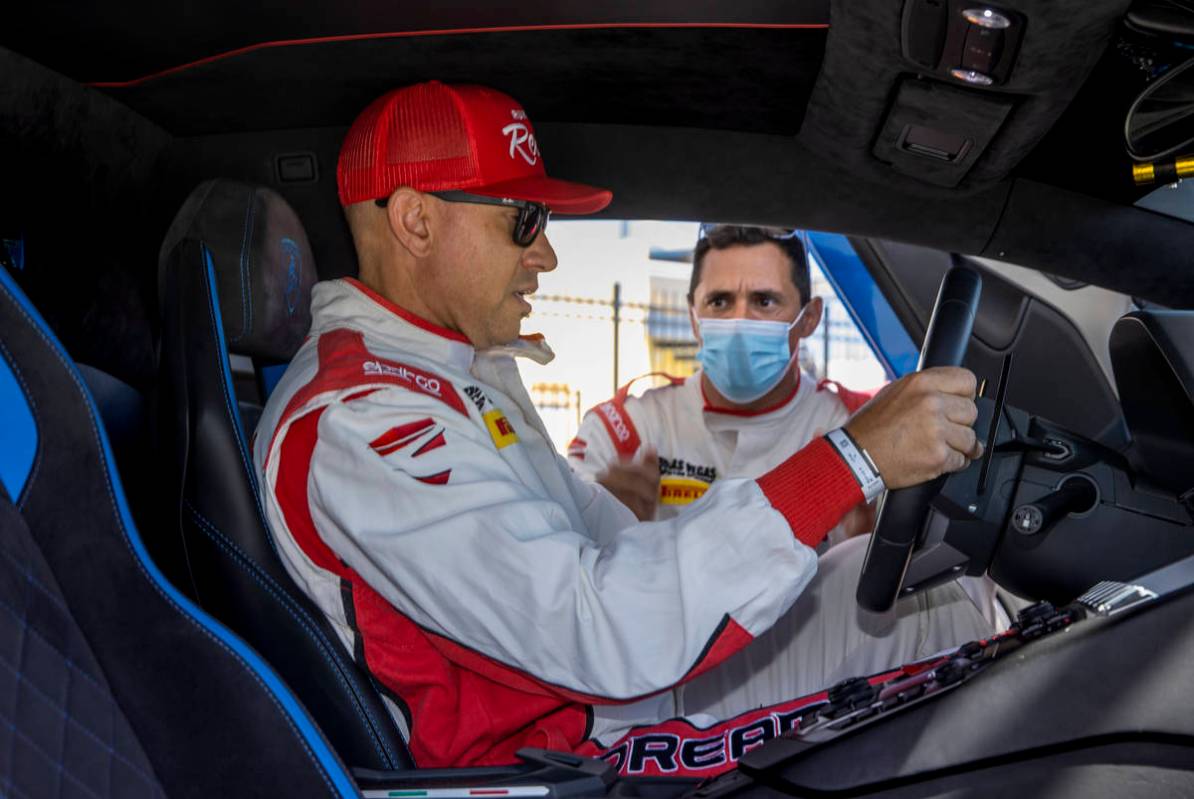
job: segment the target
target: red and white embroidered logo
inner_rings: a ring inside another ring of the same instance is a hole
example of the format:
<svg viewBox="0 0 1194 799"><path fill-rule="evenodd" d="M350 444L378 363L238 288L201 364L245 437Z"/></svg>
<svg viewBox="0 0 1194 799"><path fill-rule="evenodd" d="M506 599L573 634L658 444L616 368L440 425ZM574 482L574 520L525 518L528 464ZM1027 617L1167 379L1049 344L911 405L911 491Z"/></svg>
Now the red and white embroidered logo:
<svg viewBox="0 0 1194 799"><path fill-rule="evenodd" d="M430 417L417 421L397 426L390 429L370 442L370 447L380 455L385 456L402 449L420 438L436 425Z"/></svg>
<svg viewBox="0 0 1194 799"><path fill-rule="evenodd" d="M370 442L370 447L379 455L384 457L399 451L419 441L424 442L409 456L413 459L446 445L444 429L436 425L433 419L429 417L417 421L395 426ZM414 477L422 482L437 485L447 484L452 469L448 469L431 475Z"/></svg>
<svg viewBox="0 0 1194 799"><path fill-rule="evenodd" d="M398 378L437 398L442 398L442 384L439 378L401 364L390 364L378 361L364 361L363 366L364 375L384 375Z"/></svg>
<svg viewBox="0 0 1194 799"><path fill-rule="evenodd" d="M631 432L617 407L611 402L605 402L598 406L598 410L605 418L617 441L624 444L630 440L631 436Z"/></svg>
<svg viewBox="0 0 1194 799"><path fill-rule="evenodd" d="M539 161L539 149L534 135L526 122L526 113L520 109L511 109L511 115L516 121L509 124L502 128L502 134L509 138L509 158L514 159L516 154L522 157L526 163L533 166Z"/></svg>

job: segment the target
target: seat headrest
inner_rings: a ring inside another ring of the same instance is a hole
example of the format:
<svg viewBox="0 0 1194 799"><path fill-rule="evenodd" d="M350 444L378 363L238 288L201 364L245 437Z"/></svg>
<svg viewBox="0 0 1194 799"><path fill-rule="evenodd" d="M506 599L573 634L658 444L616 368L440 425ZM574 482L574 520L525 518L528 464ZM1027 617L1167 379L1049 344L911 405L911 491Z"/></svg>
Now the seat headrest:
<svg viewBox="0 0 1194 799"><path fill-rule="evenodd" d="M1194 311L1172 310L1137 310L1124 315L1113 326L1109 341L1109 351L1126 423L1133 440L1131 456L1135 465L1159 485L1178 493L1194 488L1194 355L1190 344L1194 339Z"/></svg>
<svg viewBox="0 0 1194 799"><path fill-rule="evenodd" d="M298 349L310 326L310 294L317 277L313 255L304 228L292 208L279 194L268 188L231 180L219 179L202 182L185 201L168 231L160 253L159 286L164 286L165 269L203 268L202 264L178 263L186 251L180 246L188 241L198 241L209 251L214 268L226 343L231 352L271 361L288 361Z"/></svg>

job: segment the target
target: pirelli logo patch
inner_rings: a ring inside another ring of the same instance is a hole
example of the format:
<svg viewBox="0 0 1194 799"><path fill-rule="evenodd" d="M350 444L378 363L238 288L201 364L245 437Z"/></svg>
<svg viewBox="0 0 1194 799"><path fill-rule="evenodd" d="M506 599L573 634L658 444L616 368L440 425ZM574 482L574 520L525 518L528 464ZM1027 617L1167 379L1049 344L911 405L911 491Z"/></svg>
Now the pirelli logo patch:
<svg viewBox="0 0 1194 799"><path fill-rule="evenodd" d="M688 505L701 498L709 489L710 483L700 480L680 477L666 476L661 478L659 499L661 504L668 505Z"/></svg>
<svg viewBox="0 0 1194 799"><path fill-rule="evenodd" d="M502 411L498 409L493 409L483 414L483 419L497 448L502 449L519 441L518 437L509 421Z"/></svg>

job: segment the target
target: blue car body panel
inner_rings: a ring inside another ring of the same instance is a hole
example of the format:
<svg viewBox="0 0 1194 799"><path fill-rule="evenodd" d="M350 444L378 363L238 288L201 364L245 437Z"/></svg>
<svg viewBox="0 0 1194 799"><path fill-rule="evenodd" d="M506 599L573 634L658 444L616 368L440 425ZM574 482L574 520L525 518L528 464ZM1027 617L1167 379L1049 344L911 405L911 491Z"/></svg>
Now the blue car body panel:
<svg viewBox="0 0 1194 799"><path fill-rule="evenodd" d="M803 237L809 254L819 266L890 379L895 379L915 370L919 354L918 349L847 238L839 234L805 231Z"/></svg>

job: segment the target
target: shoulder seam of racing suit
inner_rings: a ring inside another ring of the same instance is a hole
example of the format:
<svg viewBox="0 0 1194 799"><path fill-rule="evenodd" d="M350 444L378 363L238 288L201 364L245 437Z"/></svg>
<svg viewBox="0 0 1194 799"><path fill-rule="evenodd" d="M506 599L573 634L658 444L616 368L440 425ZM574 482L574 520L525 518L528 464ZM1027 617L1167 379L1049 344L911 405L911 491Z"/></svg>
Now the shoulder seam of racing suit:
<svg viewBox="0 0 1194 799"><path fill-rule="evenodd" d="M662 371L652 371L636 376L620 387L612 398L592 408L588 413L596 413L603 425L618 454L623 457L632 457L639 449L641 441L637 428L626 408L626 403L631 386L640 379L657 376L665 378L669 384L660 388L676 387L685 383L685 378L677 377ZM583 440L574 437L573 442L584 446Z"/></svg>

